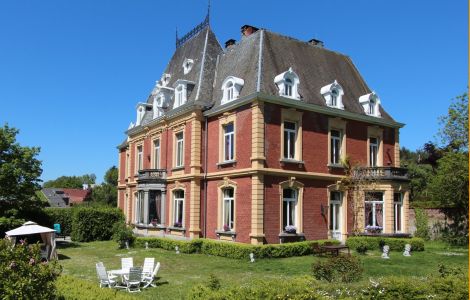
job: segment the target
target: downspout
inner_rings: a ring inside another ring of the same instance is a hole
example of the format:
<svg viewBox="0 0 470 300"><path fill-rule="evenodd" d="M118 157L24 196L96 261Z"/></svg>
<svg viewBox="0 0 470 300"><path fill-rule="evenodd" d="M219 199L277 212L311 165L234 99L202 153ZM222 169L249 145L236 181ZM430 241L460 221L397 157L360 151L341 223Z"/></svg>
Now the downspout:
<svg viewBox="0 0 470 300"><path fill-rule="evenodd" d="M207 149L208 145L208 118L206 115L205 119L205 123L204 128L205 126L204 141L204 178L203 176L204 184L203 207L204 211L203 232L203 237L206 238L207 226L206 227L207 221L207 163L208 153Z"/></svg>

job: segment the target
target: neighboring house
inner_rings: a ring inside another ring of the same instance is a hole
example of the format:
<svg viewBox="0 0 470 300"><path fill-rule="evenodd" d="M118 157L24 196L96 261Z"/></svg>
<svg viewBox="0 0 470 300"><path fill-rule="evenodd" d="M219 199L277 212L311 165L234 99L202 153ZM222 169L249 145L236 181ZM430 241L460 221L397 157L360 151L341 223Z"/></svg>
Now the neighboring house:
<svg viewBox="0 0 470 300"><path fill-rule="evenodd" d="M256 244L277 243L284 240L333 238L343 240L352 232L352 212L347 203L347 193L336 184L345 173L340 161L347 156L354 162L364 166L365 173L374 175L375 181L363 190L364 204L358 214L361 232L368 226L378 226L380 232L388 234L406 233L408 226L408 190L406 170L400 168L399 149L399 130L404 124L395 121L384 109L377 94L371 91L348 56L326 49L319 40L302 41L248 25L243 26L241 41L228 40L223 50L206 20L178 41L175 53L146 101L137 104L137 120L128 127L126 140L119 146L119 162L118 205L124 212L127 222L134 225L137 233L147 235L170 235L191 238L203 237ZM295 234L286 232L286 226L295 227Z"/></svg>
<svg viewBox="0 0 470 300"><path fill-rule="evenodd" d="M70 207L77 203L81 203L88 200L91 195L91 190L89 189L86 190L80 189L56 188L43 188L41 191L45 196L48 200L51 207Z"/></svg>

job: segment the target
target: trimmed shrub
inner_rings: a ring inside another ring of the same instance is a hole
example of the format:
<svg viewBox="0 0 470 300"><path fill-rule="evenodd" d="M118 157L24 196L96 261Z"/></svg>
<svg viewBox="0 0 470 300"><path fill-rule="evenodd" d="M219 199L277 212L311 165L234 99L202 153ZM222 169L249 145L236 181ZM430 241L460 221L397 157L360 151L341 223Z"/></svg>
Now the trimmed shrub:
<svg viewBox="0 0 470 300"><path fill-rule="evenodd" d="M462 299L468 299L468 280L464 274L459 276L437 277L389 277L385 279L371 280L348 285L341 283L333 283L317 281L311 278L305 277L255 280L251 283L213 290L203 285L194 286L185 299L198 300L206 299L213 300L219 300L232 299L236 300L275 299L366 299L447 299L453 300Z"/></svg>
<svg viewBox="0 0 470 300"><path fill-rule="evenodd" d="M328 241L338 245L339 241L324 240L310 241L282 244L263 245L257 246L247 244L227 242L205 239L196 239L189 241L181 241L164 238L138 237L135 243L136 247L145 247L146 241L149 248L160 248L173 251L177 245L181 253L199 253L236 259L248 259L250 252L254 254L256 258L278 258L287 257L308 255L312 254L312 243L317 243L322 244Z"/></svg>
<svg viewBox="0 0 470 300"><path fill-rule="evenodd" d="M363 272L362 264L358 257L347 255L340 255L338 256L329 258L325 261L317 261L312 264L312 269L314 278L318 280L325 280L329 282L340 282L349 283L354 281L358 281L361 277Z"/></svg>
<svg viewBox="0 0 470 300"><path fill-rule="evenodd" d="M38 244L29 245L19 242L14 246L8 239L2 239L0 243L0 294L2 299L56 299L56 294L55 281L61 272L61 268L57 261L45 262L41 262L40 249Z"/></svg>
<svg viewBox="0 0 470 300"><path fill-rule="evenodd" d="M48 208L44 209L49 218L49 224L46 225L53 229L53 224L60 224L61 228L61 235L68 236L70 236L72 231L72 221L73 209L71 208Z"/></svg>
<svg viewBox="0 0 470 300"><path fill-rule="evenodd" d="M71 239L80 242L85 242L106 240L110 240L113 235L113 225L117 222L124 223L124 216L122 212L119 208L93 207L82 207L73 209Z"/></svg>
<svg viewBox="0 0 470 300"><path fill-rule="evenodd" d="M424 240L420 238L395 238L368 236L359 236L357 237L351 237L346 240L346 245L353 249L357 251L358 248L369 250L380 250L381 243L384 243L390 247L390 250L399 251L403 251L406 244L410 244L413 251L424 251Z"/></svg>
<svg viewBox="0 0 470 300"><path fill-rule="evenodd" d="M117 242L120 249L124 248L125 246L126 240L128 243L130 247L133 243L135 239L132 229L122 222L116 222L113 227L112 230L114 232L112 237L115 242Z"/></svg>
<svg viewBox="0 0 470 300"><path fill-rule="evenodd" d="M93 282L68 275L63 275L58 278L56 286L57 285L58 299L71 300L81 299L96 300L125 300L136 299L128 294L122 291L115 289L104 288L100 288L98 281Z"/></svg>

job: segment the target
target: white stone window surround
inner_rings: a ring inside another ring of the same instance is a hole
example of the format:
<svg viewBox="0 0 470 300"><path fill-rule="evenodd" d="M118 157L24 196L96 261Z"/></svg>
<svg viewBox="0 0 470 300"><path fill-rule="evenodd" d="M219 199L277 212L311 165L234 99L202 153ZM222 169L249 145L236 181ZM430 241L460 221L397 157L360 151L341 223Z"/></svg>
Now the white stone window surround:
<svg viewBox="0 0 470 300"><path fill-rule="evenodd" d="M186 103L188 98L188 89L189 85L190 85L194 86L196 84L194 82L180 79L175 82L174 87L175 85L174 94L174 103L173 108L176 108Z"/></svg>
<svg viewBox="0 0 470 300"><path fill-rule="evenodd" d="M221 88L223 92L223 97L221 101L222 104L232 101L238 98L241 90L244 85L244 80L240 78L233 76L228 76L223 82Z"/></svg>
<svg viewBox="0 0 470 300"><path fill-rule="evenodd" d="M335 80L334 82L321 88L321 93L325 100L327 106L336 108L340 109L344 109L344 106L342 100L342 96L344 95L344 91L341 85Z"/></svg>
<svg viewBox="0 0 470 300"><path fill-rule="evenodd" d="M141 123L147 109L147 107L152 107L152 104L145 103L141 102L139 102L136 107L136 111L137 113L135 126L137 126L141 125Z"/></svg>
<svg viewBox="0 0 470 300"><path fill-rule="evenodd" d="M185 59L182 66L183 67L183 71L185 75L189 73L194 65L194 61L193 59L185 58Z"/></svg>
<svg viewBox="0 0 470 300"><path fill-rule="evenodd" d="M298 91L299 86L300 82L298 75L293 71L291 67L287 71L277 75L274 79L274 83L278 86L279 90L279 95L288 98L300 100L300 95Z"/></svg>
<svg viewBox="0 0 470 300"><path fill-rule="evenodd" d="M363 106L364 112L368 115L376 117L381 117L380 110L379 112L379 107L381 103L380 99L376 93L374 92L367 94L359 97L359 103Z"/></svg>
<svg viewBox="0 0 470 300"><path fill-rule="evenodd" d="M161 86L165 86L164 87L168 85L170 81L171 77L171 75L167 73L163 73L161 78L160 80Z"/></svg>

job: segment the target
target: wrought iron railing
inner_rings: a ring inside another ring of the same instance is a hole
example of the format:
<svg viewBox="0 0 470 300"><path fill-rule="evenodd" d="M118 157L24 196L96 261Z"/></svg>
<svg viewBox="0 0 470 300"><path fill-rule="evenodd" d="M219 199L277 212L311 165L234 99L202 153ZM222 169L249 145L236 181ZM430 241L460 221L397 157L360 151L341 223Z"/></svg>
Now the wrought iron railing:
<svg viewBox="0 0 470 300"><path fill-rule="evenodd" d="M138 180L165 180L167 176L167 172L166 169L146 169L142 170L139 170L138 173Z"/></svg>
<svg viewBox="0 0 470 300"><path fill-rule="evenodd" d="M408 174L408 170L406 168L390 167L359 167L354 169L352 173L353 177L357 179L384 180L409 180Z"/></svg>
<svg viewBox="0 0 470 300"><path fill-rule="evenodd" d="M176 48L178 48L183 45L183 44L201 31L207 26L209 25L209 13L208 13L203 21L186 34L181 38L178 38L178 34L176 37Z"/></svg>

